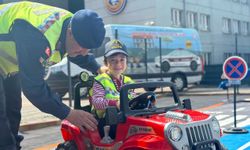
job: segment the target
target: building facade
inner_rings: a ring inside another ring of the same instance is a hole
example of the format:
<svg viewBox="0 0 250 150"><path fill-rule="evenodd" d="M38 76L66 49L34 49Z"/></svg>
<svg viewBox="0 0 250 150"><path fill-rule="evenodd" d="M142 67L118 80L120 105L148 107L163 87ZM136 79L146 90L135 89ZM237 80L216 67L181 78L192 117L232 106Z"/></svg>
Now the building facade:
<svg viewBox="0 0 250 150"><path fill-rule="evenodd" d="M216 64L223 64L224 60L228 57L236 54L244 58L250 64L250 2L247 0L173 0L105 0L102 1L98 0L85 0L85 7L96 11L103 17L105 24L124 24L147 25L195 28L199 33L201 38L203 50L203 55L207 65ZM127 4L124 6L120 6L123 2ZM121 7L121 9L115 8L115 6Z"/></svg>
<svg viewBox="0 0 250 150"><path fill-rule="evenodd" d="M250 0L174 0L52 0L30 0L68 9L73 12L79 9L85 8L92 9L98 12L99 15L103 17L105 24L123 24L146 25L195 28L199 33L201 38L203 50L203 57L204 55L206 65L217 64L222 64L226 58L232 55L238 55L242 57L250 64ZM0 3L4 3L16 1L21 1L19 0L0 0Z"/></svg>

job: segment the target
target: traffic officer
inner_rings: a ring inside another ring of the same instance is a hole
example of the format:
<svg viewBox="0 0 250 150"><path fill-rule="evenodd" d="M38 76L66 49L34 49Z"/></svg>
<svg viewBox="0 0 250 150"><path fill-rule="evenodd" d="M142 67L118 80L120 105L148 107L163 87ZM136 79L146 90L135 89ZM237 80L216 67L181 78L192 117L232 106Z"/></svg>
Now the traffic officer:
<svg viewBox="0 0 250 150"><path fill-rule="evenodd" d="M105 32L103 20L94 11L85 9L77 11L74 15L63 9L58 8L38 3L24 1L5 4L0 5L0 150L12 150L20 148L18 137L18 131L20 123L21 115L20 111L21 107L21 87L24 94L31 102L34 105L42 111L53 115L61 119L66 119L81 129L96 130L97 122L91 114L81 110L73 110L62 102L61 98L52 92L44 80L45 70L46 65L59 62L67 52L70 61L76 62L81 66L93 72L100 71L100 67L95 60L93 56L88 54L89 49L97 48L101 45L104 38Z"/></svg>

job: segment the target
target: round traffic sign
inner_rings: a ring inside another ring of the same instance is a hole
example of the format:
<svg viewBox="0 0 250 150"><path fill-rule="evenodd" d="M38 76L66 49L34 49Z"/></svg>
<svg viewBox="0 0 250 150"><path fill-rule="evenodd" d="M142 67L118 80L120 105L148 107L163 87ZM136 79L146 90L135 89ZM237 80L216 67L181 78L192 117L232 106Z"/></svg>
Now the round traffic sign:
<svg viewBox="0 0 250 150"><path fill-rule="evenodd" d="M238 56L232 56L228 58L227 58L224 63L223 66L223 72L226 78L230 80L240 80L244 79L247 74L248 68L247 64L244 59Z"/></svg>

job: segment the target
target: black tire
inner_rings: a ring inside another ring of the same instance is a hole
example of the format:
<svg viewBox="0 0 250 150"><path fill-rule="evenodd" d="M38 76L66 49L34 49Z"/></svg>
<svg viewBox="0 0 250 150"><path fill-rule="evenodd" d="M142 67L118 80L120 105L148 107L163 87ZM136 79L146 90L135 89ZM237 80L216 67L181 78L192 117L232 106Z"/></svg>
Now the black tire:
<svg viewBox="0 0 250 150"><path fill-rule="evenodd" d="M196 71L198 67L198 66L197 62L193 60L192 62L191 60L190 67L192 71Z"/></svg>
<svg viewBox="0 0 250 150"><path fill-rule="evenodd" d="M58 90L57 88L56 92L61 98L65 96L65 95L68 91L68 89L62 89ZM52 91L54 91L53 88Z"/></svg>
<svg viewBox="0 0 250 150"><path fill-rule="evenodd" d="M175 74L172 78L171 80L175 85L177 89L177 91L183 91L184 88L187 87L187 82L185 76L186 75L179 74Z"/></svg>
<svg viewBox="0 0 250 150"><path fill-rule="evenodd" d="M77 150L77 147L74 141L67 141L63 143L60 143L55 150Z"/></svg>
<svg viewBox="0 0 250 150"><path fill-rule="evenodd" d="M167 72L169 71L170 67L170 66L169 62L165 61L163 63L162 61L161 69L162 67L162 71Z"/></svg>
<svg viewBox="0 0 250 150"><path fill-rule="evenodd" d="M52 91L56 93L61 97L63 97L68 91L68 78L63 72L59 72L54 74L49 74L49 75L45 77L45 80Z"/></svg>

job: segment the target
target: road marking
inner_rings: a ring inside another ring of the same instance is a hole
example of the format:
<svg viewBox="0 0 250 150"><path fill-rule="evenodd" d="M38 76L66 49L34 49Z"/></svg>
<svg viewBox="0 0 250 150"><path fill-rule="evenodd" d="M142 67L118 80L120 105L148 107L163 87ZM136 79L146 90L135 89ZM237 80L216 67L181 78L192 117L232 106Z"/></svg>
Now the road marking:
<svg viewBox="0 0 250 150"><path fill-rule="evenodd" d="M250 142L249 142L245 144L236 150L247 150L245 149L250 147Z"/></svg>
<svg viewBox="0 0 250 150"><path fill-rule="evenodd" d="M221 111L215 112L217 111L201 111L207 114L218 115L223 113Z"/></svg>
<svg viewBox="0 0 250 150"><path fill-rule="evenodd" d="M248 126L250 122L250 118L249 118L245 120L238 123L237 122L237 127L243 127Z"/></svg>
<svg viewBox="0 0 250 150"><path fill-rule="evenodd" d="M197 109L199 111L203 111L211 109L224 105L224 103L222 102L220 103L219 103L205 107Z"/></svg>
<svg viewBox="0 0 250 150"><path fill-rule="evenodd" d="M231 116L229 115L216 115L215 117L219 120L225 119L226 118Z"/></svg>
<svg viewBox="0 0 250 150"><path fill-rule="evenodd" d="M56 143L47 145L37 148L33 149L36 150L52 150L53 149L54 150L57 146L59 143Z"/></svg>
<svg viewBox="0 0 250 150"><path fill-rule="evenodd" d="M230 118L223 120L219 120L220 126L224 126L228 125L232 123L234 123L234 117L230 117ZM246 115L237 115L236 118L237 121L248 118L248 116Z"/></svg>
<svg viewBox="0 0 250 150"><path fill-rule="evenodd" d="M236 109L236 112L243 111L241 110L245 110L245 107L241 107L241 108ZM234 112L234 110L231 111Z"/></svg>

